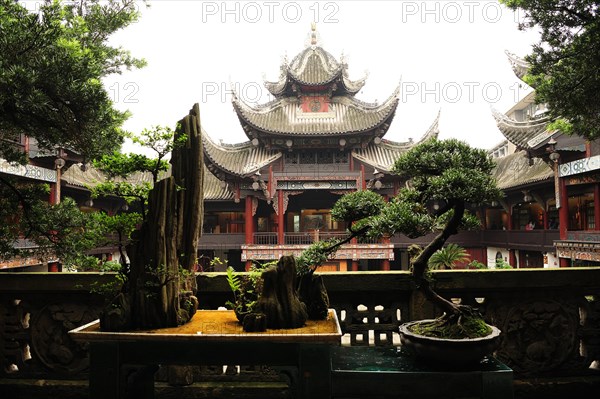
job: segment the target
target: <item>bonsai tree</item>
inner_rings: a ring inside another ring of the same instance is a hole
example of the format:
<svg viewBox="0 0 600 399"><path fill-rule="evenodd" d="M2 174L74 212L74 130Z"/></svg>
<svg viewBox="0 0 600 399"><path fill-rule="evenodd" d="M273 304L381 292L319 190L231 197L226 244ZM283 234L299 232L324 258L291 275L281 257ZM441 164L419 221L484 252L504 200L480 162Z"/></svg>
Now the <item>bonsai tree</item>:
<svg viewBox="0 0 600 399"><path fill-rule="evenodd" d="M480 228L480 220L468 211L469 204L487 204L501 195L491 174L494 163L484 150L471 148L468 144L454 139L446 140L430 140L414 147L399 157L394 165L393 172L407 180L407 187L400 190L395 198L386 203L379 194L369 191L360 191L348 194L341 198L332 209L334 219L347 221L350 235L343 240L332 242L322 242L314 244L300 256L299 263L305 268L312 264L311 270L322 263L343 244L356 237L380 238L400 233L414 239L435 232L434 238L425 247L411 250L411 262L412 274L417 288L445 314L436 321L436 326L442 328L459 325L459 330L463 331L466 319L477 315L470 307L454 303L438 295L431 286L428 276L428 268L431 257L444 246L447 239L460 230ZM478 331L479 335L486 335L486 331ZM434 201L440 206L434 207Z"/></svg>

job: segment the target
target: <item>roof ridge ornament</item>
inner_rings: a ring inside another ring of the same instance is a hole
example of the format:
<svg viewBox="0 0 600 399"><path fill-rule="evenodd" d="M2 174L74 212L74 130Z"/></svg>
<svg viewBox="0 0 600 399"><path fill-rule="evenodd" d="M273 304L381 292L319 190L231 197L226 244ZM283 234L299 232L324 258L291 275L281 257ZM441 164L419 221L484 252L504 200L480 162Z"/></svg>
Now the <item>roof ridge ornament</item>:
<svg viewBox="0 0 600 399"><path fill-rule="evenodd" d="M320 36L317 30L316 22L312 21L314 22L311 22L311 31L309 35L309 40L306 46L306 48L310 46L313 50L320 45Z"/></svg>

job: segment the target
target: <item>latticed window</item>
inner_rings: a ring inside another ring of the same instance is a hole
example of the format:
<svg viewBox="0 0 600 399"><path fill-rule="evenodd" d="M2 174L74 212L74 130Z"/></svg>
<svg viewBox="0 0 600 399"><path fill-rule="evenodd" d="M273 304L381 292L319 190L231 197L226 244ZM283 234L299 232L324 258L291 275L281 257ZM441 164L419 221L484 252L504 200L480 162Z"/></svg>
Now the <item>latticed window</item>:
<svg viewBox="0 0 600 399"><path fill-rule="evenodd" d="M586 211L587 229L590 230L594 230L596 229L595 220L595 213L594 204L593 202L589 202L586 206Z"/></svg>
<svg viewBox="0 0 600 399"><path fill-rule="evenodd" d="M311 152L301 152L299 155L300 160L300 164L314 164L315 162L315 154Z"/></svg>
<svg viewBox="0 0 600 399"><path fill-rule="evenodd" d="M333 154L330 152L326 151L322 151L317 153L317 163L322 164L329 164L333 163Z"/></svg>
<svg viewBox="0 0 600 399"><path fill-rule="evenodd" d="M347 164L348 162L348 154L345 152L337 152L333 153L333 163L338 164Z"/></svg>
<svg viewBox="0 0 600 399"><path fill-rule="evenodd" d="M285 157L284 159L286 164L290 165L294 165L299 163L298 159L298 155L297 153L287 152L286 154L285 152Z"/></svg>
<svg viewBox="0 0 600 399"><path fill-rule="evenodd" d="M348 164L348 153L336 151L320 151L316 152L308 151L303 151L301 152L289 152L285 153L284 158L286 164L289 165L306 164L304 165L313 164Z"/></svg>

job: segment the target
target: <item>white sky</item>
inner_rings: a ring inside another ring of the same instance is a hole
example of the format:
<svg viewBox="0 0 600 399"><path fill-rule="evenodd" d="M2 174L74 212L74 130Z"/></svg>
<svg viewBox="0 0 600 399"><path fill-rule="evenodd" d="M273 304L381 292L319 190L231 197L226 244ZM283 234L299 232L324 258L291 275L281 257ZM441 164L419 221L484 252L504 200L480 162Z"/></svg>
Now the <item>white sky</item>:
<svg viewBox="0 0 600 399"><path fill-rule="evenodd" d="M440 138L457 137L479 148L491 148L503 139L490 112L490 105L504 112L527 93L527 88L521 88L504 53L506 49L521 56L528 53L537 36L535 32L520 32L517 28L518 17L495 1L301 1L291 2L269 1L188 1L153 0L139 22L114 36L112 42L130 50L133 55L147 59L148 67L112 77L105 82L118 107L129 110L134 114L124 127L135 133L156 124L174 126L196 102L200 103L202 125L213 139L233 143L247 141L231 105L230 82L237 84L239 93L250 103L268 101L268 93L262 84L264 73L268 80L277 80L282 56L287 54L289 61L303 49L308 39L311 21L316 21L322 47L338 59L342 53L346 55L351 79L361 78L367 69L370 76L357 98L366 101L383 101L392 93L401 78L404 91L394 121L385 138L400 141L421 138L441 108Z"/></svg>

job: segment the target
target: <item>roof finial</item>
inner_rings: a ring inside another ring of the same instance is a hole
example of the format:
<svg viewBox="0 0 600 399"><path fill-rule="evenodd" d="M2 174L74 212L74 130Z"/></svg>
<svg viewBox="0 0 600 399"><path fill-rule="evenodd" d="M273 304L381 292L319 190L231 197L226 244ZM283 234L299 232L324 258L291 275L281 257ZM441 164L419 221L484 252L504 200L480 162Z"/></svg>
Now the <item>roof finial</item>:
<svg viewBox="0 0 600 399"><path fill-rule="evenodd" d="M317 37L316 26L316 22L312 22L311 25L311 44L312 46L316 46L317 44Z"/></svg>

